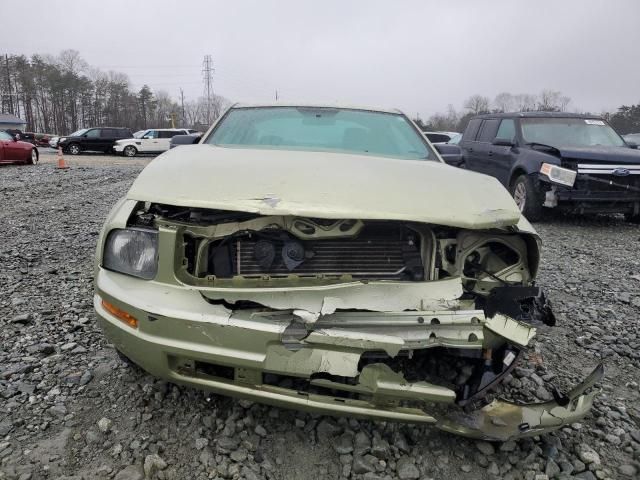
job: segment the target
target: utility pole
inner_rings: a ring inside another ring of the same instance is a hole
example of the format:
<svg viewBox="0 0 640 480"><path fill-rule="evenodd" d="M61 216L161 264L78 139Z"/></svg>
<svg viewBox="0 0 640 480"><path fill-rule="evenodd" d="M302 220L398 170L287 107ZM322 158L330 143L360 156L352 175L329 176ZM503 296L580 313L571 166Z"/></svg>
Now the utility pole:
<svg viewBox="0 0 640 480"><path fill-rule="evenodd" d="M212 60L211 55L205 55L203 63L203 77L206 99L207 97L207 125L211 125L211 106L213 75L213 71Z"/></svg>
<svg viewBox="0 0 640 480"><path fill-rule="evenodd" d="M186 127L185 111L184 102L184 93L182 88L180 88L181 103L182 115L182 126L185 127Z"/></svg>

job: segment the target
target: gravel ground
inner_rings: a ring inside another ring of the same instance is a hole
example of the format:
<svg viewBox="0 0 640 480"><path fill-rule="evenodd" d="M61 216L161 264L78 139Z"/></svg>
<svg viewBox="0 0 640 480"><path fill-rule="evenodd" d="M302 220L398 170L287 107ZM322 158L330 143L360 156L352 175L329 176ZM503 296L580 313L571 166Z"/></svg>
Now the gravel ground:
<svg viewBox="0 0 640 480"><path fill-rule="evenodd" d="M160 381L122 363L95 325L92 307L92 264L96 237L111 206L124 193L148 159L98 156L67 157L73 167L65 172L54 169L55 156L43 152L40 166L0 166L0 479L157 479L255 478L456 479L639 478L640 463L640 230L616 217L558 218L537 226L545 243L539 280L554 303L560 325L540 333L524 364L507 380L510 395L531 399L548 397L548 381L562 388L580 379L601 360L607 365L606 378L591 415L582 422L542 437L500 444L469 441L425 427L310 415L217 396Z"/></svg>

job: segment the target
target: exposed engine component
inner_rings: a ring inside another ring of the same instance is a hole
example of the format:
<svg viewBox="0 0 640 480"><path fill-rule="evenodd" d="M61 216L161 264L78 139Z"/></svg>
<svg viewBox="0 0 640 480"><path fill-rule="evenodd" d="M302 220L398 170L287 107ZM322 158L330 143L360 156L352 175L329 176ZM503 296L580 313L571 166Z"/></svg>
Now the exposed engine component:
<svg viewBox="0 0 640 480"><path fill-rule="evenodd" d="M242 277L285 276L292 274L303 276L342 277L346 276L359 279L383 279L421 281L426 277L420 248L421 236L408 227L397 223L373 223L367 224L356 236L339 238L333 237L302 240L281 229L271 228L258 231L239 231L231 236L209 243L206 275L214 275L218 278Z"/></svg>

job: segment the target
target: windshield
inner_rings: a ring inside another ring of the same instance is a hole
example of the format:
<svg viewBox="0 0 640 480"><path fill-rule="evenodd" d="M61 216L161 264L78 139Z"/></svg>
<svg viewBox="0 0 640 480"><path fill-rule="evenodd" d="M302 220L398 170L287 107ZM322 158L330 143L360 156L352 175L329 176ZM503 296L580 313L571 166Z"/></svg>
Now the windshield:
<svg viewBox="0 0 640 480"><path fill-rule="evenodd" d="M3 131L0 131L0 140L13 140L14 138L14 137L7 133Z"/></svg>
<svg viewBox="0 0 640 480"><path fill-rule="evenodd" d="M320 151L350 153L381 156L403 159L427 159L436 161L437 157L422 138L403 115L369 111L330 108L286 107L234 108L227 113L205 143L221 146L284 150Z"/></svg>
<svg viewBox="0 0 640 480"><path fill-rule="evenodd" d="M139 131L135 131L137 132L133 133L133 138L137 138L139 139L143 137L143 135L148 131L146 130L141 130Z"/></svg>
<svg viewBox="0 0 640 480"><path fill-rule="evenodd" d="M539 143L557 147L587 147L599 145L604 146L624 146L624 141L613 129L602 120L596 119L572 118L523 118L521 122L523 139L527 143Z"/></svg>
<svg viewBox="0 0 640 480"><path fill-rule="evenodd" d="M88 131L88 129L81 129L77 131L70 134L69 136L73 137L77 136L81 136L82 135Z"/></svg>

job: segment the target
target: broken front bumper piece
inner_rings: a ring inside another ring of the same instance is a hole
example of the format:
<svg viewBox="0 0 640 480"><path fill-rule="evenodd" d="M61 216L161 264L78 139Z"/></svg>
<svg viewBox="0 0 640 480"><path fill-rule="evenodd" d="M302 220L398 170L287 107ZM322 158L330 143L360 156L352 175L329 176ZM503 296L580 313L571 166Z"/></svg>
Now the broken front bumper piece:
<svg viewBox="0 0 640 480"><path fill-rule="evenodd" d="M414 311L375 312L345 311L335 308L308 323L291 309L283 310L269 308L227 309L236 300L226 296L223 303L215 301L211 292L152 282L145 282L101 269L97 274L94 304L102 330L119 350L150 373L173 382L274 405L328 414L337 414L384 420L429 423L449 432L480 438L500 440L542 433L576 421L588 412L595 394L584 394L603 375L600 368L567 396L548 403L522 406L496 400L473 413L463 409L459 390L421 378L420 355L431 355L437 361L448 352L463 353L479 363L487 352L498 352L502 376L515 365L517 356L536 333L533 327L496 312L490 319L470 304L461 304L451 300L461 294L459 278L431 283L438 299L418 301L422 308ZM136 329L120 320L104 307L103 300L137 320ZM300 295L288 289L269 301L283 302L290 296L290 304L302 301ZM367 286L356 284L349 302L355 303L371 292L358 292ZM341 285L339 299L349 298L349 286ZM296 308L311 306L308 299Z"/></svg>

